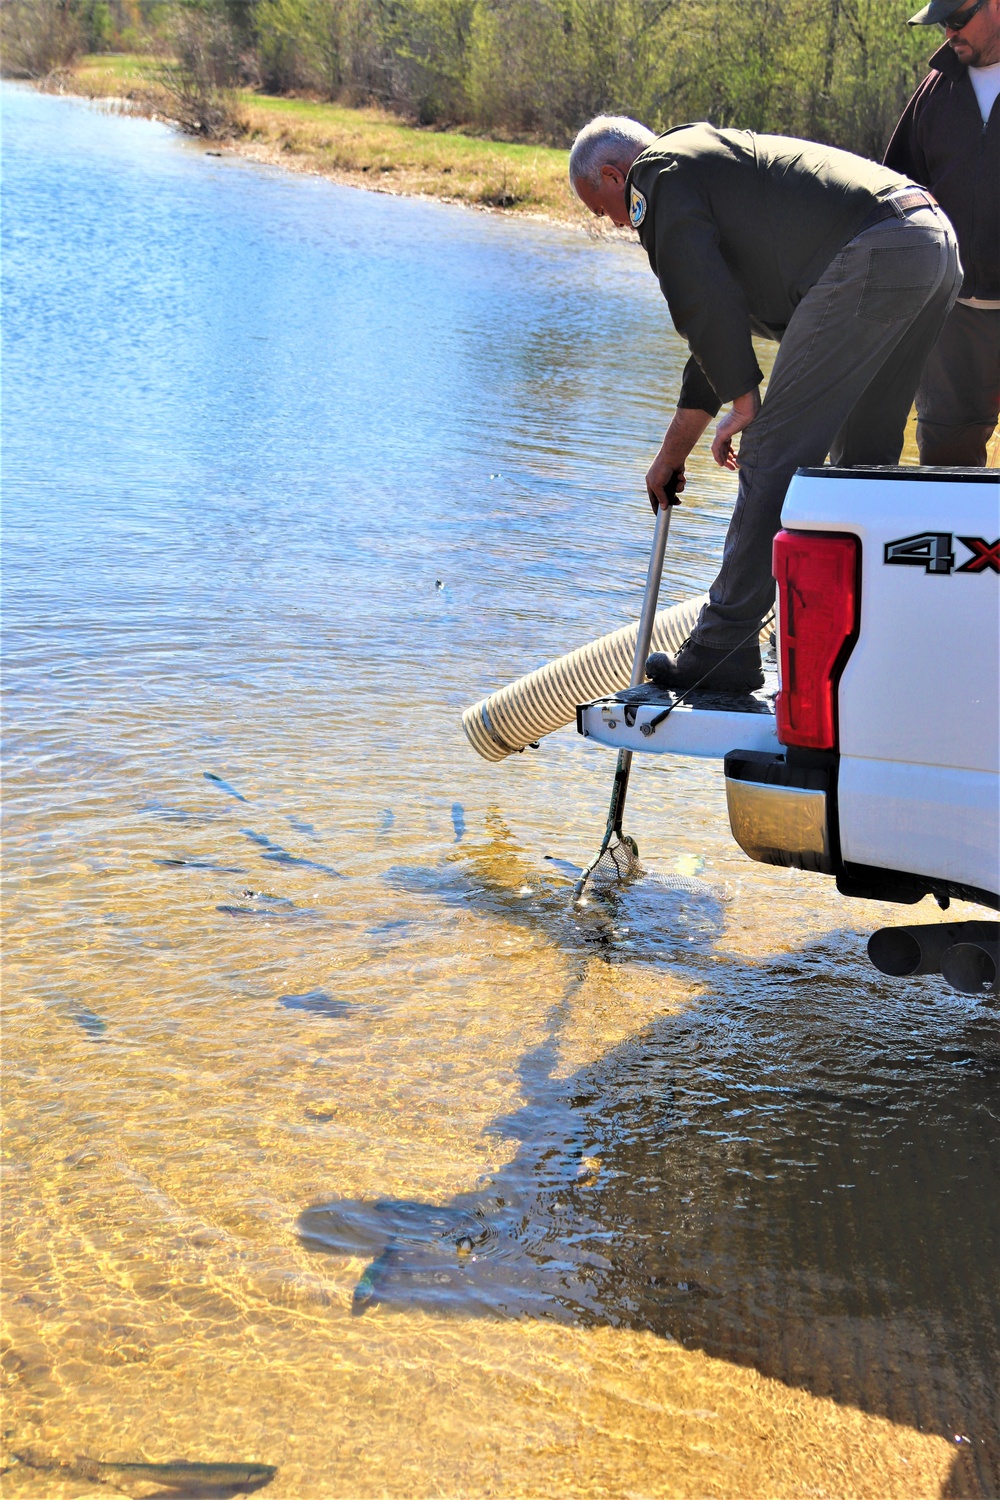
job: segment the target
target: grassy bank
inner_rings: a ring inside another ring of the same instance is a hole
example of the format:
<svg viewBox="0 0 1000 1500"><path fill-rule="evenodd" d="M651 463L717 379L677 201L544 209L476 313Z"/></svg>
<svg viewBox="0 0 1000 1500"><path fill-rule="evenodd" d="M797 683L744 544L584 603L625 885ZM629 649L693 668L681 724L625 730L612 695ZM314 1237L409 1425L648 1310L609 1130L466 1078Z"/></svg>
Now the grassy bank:
<svg viewBox="0 0 1000 1500"><path fill-rule="evenodd" d="M540 215L558 221L584 225L589 218L570 191L566 176L568 152L548 147L493 141L455 132L417 128L374 108L359 109L241 90L234 101L244 132L223 144L225 149L295 170L319 173L356 186L387 192L428 196L484 209ZM58 89L92 98L121 98L141 112L169 117L172 109L156 59L130 55L96 55L83 58L76 67L58 76Z"/></svg>

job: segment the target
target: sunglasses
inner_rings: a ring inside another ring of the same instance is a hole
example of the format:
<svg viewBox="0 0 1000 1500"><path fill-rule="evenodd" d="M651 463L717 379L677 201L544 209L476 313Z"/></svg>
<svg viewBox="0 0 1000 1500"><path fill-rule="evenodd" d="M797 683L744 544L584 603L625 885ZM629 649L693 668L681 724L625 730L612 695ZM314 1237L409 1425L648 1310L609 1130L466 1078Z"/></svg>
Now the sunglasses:
<svg viewBox="0 0 1000 1500"><path fill-rule="evenodd" d="M961 31L983 7L988 0L976 0L975 4L966 11L956 11L939 23L943 31Z"/></svg>

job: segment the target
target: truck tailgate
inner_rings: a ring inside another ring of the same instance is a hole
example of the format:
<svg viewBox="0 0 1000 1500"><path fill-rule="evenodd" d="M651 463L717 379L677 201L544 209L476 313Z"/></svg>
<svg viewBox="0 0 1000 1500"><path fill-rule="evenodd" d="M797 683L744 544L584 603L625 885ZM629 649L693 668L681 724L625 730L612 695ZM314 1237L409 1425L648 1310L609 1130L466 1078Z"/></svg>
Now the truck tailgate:
<svg viewBox="0 0 1000 1500"><path fill-rule="evenodd" d="M576 717L580 734L612 748L650 754L677 754L722 759L733 749L780 752L773 712L773 698L777 688L776 677L770 673L761 692L749 696L698 691L690 695L691 701L675 703L669 694L649 684L580 706Z"/></svg>

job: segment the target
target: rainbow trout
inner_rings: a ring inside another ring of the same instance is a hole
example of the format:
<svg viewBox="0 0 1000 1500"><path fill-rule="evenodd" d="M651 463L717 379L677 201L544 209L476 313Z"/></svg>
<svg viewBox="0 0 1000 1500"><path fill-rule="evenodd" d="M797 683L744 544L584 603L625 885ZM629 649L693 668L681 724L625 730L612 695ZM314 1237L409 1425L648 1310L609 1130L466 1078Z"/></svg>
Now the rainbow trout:
<svg viewBox="0 0 1000 1500"><path fill-rule="evenodd" d="M14 1453L19 1461L32 1468L61 1473L82 1479L114 1485L119 1480L158 1485L179 1500L184 1496L218 1496L252 1492L270 1483L277 1471L275 1466L250 1462L194 1462L179 1460L163 1463L98 1461L82 1457L69 1461L43 1461L28 1453Z"/></svg>

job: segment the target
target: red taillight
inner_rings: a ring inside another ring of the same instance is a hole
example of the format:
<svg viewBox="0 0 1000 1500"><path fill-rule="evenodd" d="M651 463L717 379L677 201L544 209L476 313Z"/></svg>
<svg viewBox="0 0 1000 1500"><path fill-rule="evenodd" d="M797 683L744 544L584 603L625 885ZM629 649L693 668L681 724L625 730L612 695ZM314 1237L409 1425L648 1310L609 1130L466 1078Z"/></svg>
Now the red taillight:
<svg viewBox="0 0 1000 1500"><path fill-rule="evenodd" d="M773 571L777 583L780 690L775 705L778 738L783 744L828 750L836 746L835 693L839 673L848 652L845 648L856 632L858 605L858 539L852 536L782 531L774 538Z"/></svg>

